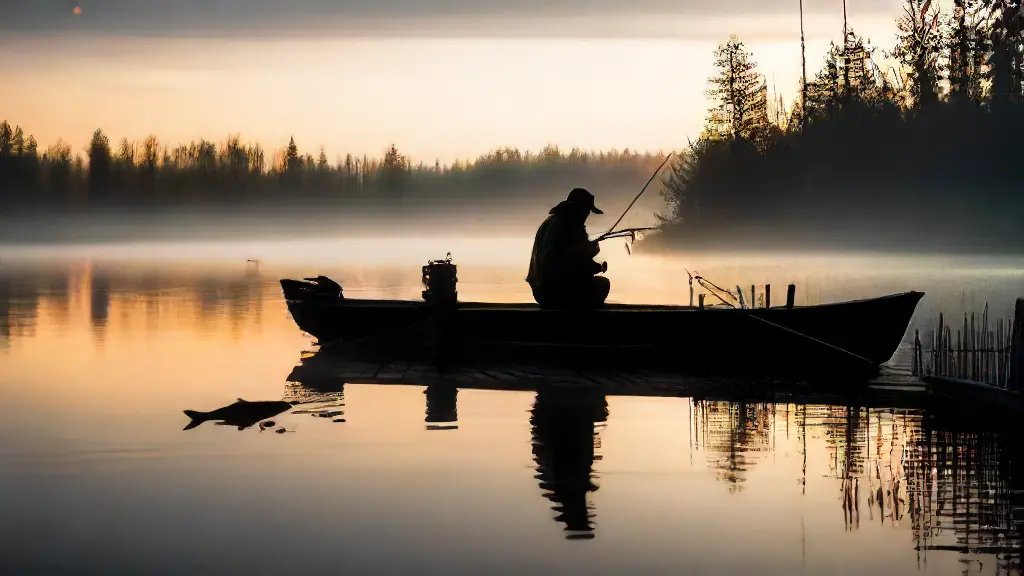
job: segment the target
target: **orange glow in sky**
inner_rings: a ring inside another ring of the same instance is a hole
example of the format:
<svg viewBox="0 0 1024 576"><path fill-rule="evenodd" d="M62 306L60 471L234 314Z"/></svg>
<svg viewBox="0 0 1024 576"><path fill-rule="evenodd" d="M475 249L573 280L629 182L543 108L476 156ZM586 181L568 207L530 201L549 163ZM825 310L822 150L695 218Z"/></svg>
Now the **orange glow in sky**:
<svg viewBox="0 0 1024 576"><path fill-rule="evenodd" d="M511 146L536 151L552 143L563 149L678 150L701 131L710 105L704 92L714 69L712 54L720 37L695 33L693 20L659 18L663 27L679 27L678 35L619 37L444 35L324 36L267 38L225 35L167 36L91 34L87 36L20 35L16 42L0 42L0 77L20 90L4 93L3 118L34 136L43 150L63 138L78 154L98 127L114 142L143 139L152 134L169 147L203 138L217 142L231 133L272 150L283 148L293 136L301 152L316 153L322 145L331 161L348 153L381 156L391 143L417 163L473 158L497 146ZM798 18L733 17L723 31L739 29L771 91L782 96L787 107L796 101L801 68ZM807 18L807 69L812 76L819 68L842 19ZM888 15L858 18L856 31L886 47L893 45L894 25ZM74 17L85 18L79 5Z"/></svg>

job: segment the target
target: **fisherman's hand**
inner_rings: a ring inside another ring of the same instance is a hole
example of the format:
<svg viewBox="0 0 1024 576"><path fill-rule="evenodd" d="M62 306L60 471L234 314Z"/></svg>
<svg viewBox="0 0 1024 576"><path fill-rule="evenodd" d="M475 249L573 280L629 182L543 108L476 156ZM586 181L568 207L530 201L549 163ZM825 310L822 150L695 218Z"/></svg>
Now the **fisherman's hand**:
<svg viewBox="0 0 1024 576"><path fill-rule="evenodd" d="M602 269L602 273L606 273L608 268L608 264L607 261L603 261L601 265Z"/></svg>

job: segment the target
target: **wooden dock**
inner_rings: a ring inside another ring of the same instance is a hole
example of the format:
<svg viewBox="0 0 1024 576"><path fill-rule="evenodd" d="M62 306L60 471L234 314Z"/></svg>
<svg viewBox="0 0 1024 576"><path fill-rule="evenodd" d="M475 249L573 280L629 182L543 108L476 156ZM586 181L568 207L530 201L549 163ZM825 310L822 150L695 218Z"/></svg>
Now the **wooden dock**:
<svg viewBox="0 0 1024 576"><path fill-rule="evenodd" d="M927 339L930 345L926 348L922 343L919 333L915 332L912 374L918 377L928 388L930 392L948 403L978 404L1017 411L1024 409L1024 375L1021 370L1024 359L1024 298L1018 298L1015 303L1013 317L990 322L987 302L979 319L974 313L964 314L961 327L955 329L945 322L944 314L939 315L936 329Z"/></svg>

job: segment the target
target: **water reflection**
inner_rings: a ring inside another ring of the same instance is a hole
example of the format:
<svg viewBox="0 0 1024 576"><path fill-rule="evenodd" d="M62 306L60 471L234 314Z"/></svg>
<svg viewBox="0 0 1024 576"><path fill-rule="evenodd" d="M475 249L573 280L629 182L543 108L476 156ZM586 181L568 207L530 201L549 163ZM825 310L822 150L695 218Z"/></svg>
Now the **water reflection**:
<svg viewBox="0 0 1024 576"><path fill-rule="evenodd" d="M86 322L97 344L104 343L112 331L123 335L138 325L150 332L178 328L185 322L188 330L207 335L223 332L238 339L245 338L247 326L260 327L264 315L268 291L279 294L278 279L241 268L237 270L195 267L162 269L152 265L114 265L110 263L85 261L47 265L23 264L0 266L0 350L19 339L35 337L38 324L61 333L73 330L74 323ZM78 293L85 297L78 301Z"/></svg>
<svg viewBox="0 0 1024 576"><path fill-rule="evenodd" d="M425 421L427 430L458 430L458 416L457 401L458 389L453 383L439 382L427 386L424 391L426 399Z"/></svg>
<svg viewBox="0 0 1024 576"><path fill-rule="evenodd" d="M239 398L235 403L207 412L192 410L184 410L184 414L190 418L190 423L182 430L191 430L208 421L212 421L219 425L234 426L240 431L261 422L261 429L273 427L276 423L267 420L291 409L294 404L283 401L249 401Z"/></svg>
<svg viewBox="0 0 1024 576"><path fill-rule="evenodd" d="M110 278L105 270L100 267L94 266L91 271L90 280L90 323L94 334L98 342L102 343L105 339L110 307Z"/></svg>
<svg viewBox="0 0 1024 576"><path fill-rule="evenodd" d="M317 418L327 418L336 423L345 423L345 403L344 381L336 378L320 376L301 380L302 382L287 382L283 399L288 402L298 405L316 405L292 411L295 414L308 414Z"/></svg>
<svg viewBox="0 0 1024 576"><path fill-rule="evenodd" d="M815 404L690 400L690 453L706 463L706 469L734 495L744 492L760 468L794 471L793 484L758 484L759 490L808 498L808 485L821 491L821 477L834 493L836 523L841 519L844 533L868 529L911 530L908 552L917 555L921 567L926 566L929 552L956 553L959 563L988 563L1000 573L1018 569L1023 541L1014 517L1020 503L1015 495L1024 485L1018 436L997 431L979 430L933 418L934 414L922 410ZM583 386L539 386L529 413L532 458L537 482L569 539L591 539L597 535L597 512L590 494L598 490L598 465L617 465L601 458L601 430L613 413L605 393ZM425 396L427 430L458 421L458 386L448 381L425 386L408 386ZM343 378L316 376L311 371L288 387L288 398L324 398L325 393L341 393ZM510 383L506 389L522 389ZM470 390L483 387L469 383ZM444 429L458 430L457 424Z"/></svg>
<svg viewBox="0 0 1024 576"><path fill-rule="evenodd" d="M1024 485L1024 468L1019 435L948 427L945 431L930 426L930 414L920 411L816 405L748 405L744 403L697 401L694 410L698 441L693 448L707 453L709 465L717 471L718 478L729 485L730 493L742 490L746 472L759 460L749 455L776 451L772 441L781 432L788 443L791 426L803 460L798 485L807 489L807 440L822 439L826 447L828 477L837 482L837 498L847 532L862 530L861 519L895 529L908 519L920 568L926 568L929 551L955 552L966 570L994 561L997 574L1019 570L1023 541L1020 524L1023 500L1019 495Z"/></svg>
<svg viewBox="0 0 1024 576"><path fill-rule="evenodd" d="M906 450L903 463L907 485L907 513L910 517L919 561L923 565L927 565L929 552L957 552L962 563L985 562L984 556L994 556L997 568L1007 572L1020 570L1021 551L1024 544L1020 530L1022 500L1020 496L1022 471L1020 443L990 434L958 433L930 429L925 427Z"/></svg>
<svg viewBox="0 0 1024 576"><path fill-rule="evenodd" d="M8 347L10 342L11 322L11 292L9 283L4 278L0 278L0 350L4 350Z"/></svg>
<svg viewBox="0 0 1024 576"><path fill-rule="evenodd" d="M538 391L530 415L533 454L536 465L536 477L545 497L554 503L552 509L558 513L555 520L564 524L568 539L587 539L594 538L593 507L589 500L589 493L598 490L593 469L594 462L602 458L595 449L600 447L600 438L596 424L606 422L609 414L605 395L590 390L558 386L542 388Z"/></svg>
<svg viewBox="0 0 1024 576"><path fill-rule="evenodd" d="M847 532L857 532L871 525L912 531L912 550L922 568L927 566L929 553L954 553L964 566L991 563L1002 573L1019 570L1023 539L1015 519L1020 514L1018 490L1024 488L1019 437L996 432L934 428L927 412L850 406L694 401L691 452L704 455L710 471L734 493L741 493L756 465L778 465L779 452L791 453L799 474L792 489L806 494L808 468L821 470L835 486L836 514ZM598 489L596 463L602 462L600 429L611 415L606 395L588 388L551 386L538 389L529 415L536 480L555 513L554 519L572 539L596 537L596 509L589 495ZM457 387L449 383L420 388L427 399L426 418L427 424L457 422ZM288 385L290 398L324 398L325 393L339 393L344 385L328 386L321 382ZM809 451L809 443L823 448Z"/></svg>
<svg viewBox="0 0 1024 576"><path fill-rule="evenodd" d="M321 534L368 549L385 540L399 552L434 548L450 557L446 544L488 549L459 529L483 518L512 547L583 546L579 563L612 563L634 558L671 563L690 542L688 562L721 563L723 572L750 572L744 554L780 573L799 572L802 518L806 520L807 571L825 573L832 556L869 556L912 572L914 563L935 573L1002 573L1019 571L1022 541L1019 527L1023 469L1019 435L973 428L917 410L835 405L813 398L798 404L673 398L625 398L582 389L542 388L534 394L485 390L471 383L438 382L429 386L366 386L353 376L318 377L314 372L285 388L283 401L302 404L273 417L275 424L301 428L285 442L263 442L251 425L242 434L209 426L182 434L182 408L214 408L236 397L273 399L307 339L298 332L280 300L279 277L304 275L248 268L241 261L216 267L74 263L65 267L0 265L0 352L0 413L7 451L0 455L0 491L16 495L23 486L38 487L35 501L13 496L0 505L26 527L19 542L26 565L64 553L41 547L40 542L128 542L131 550L155 550L174 533L161 533L158 543L138 542L138 524L179 526L190 502L228 502L214 512L240 526L268 529L243 541L269 546L283 535L277 525L298 525L299 538L286 543L305 555L318 553ZM83 532L66 532L60 509L79 509L86 517L93 502L120 513L121 522L80 526ZM400 282L361 268L360 296L384 296ZM430 518L459 497L491 508L482 516L475 507L429 526L410 518ZM720 535L735 555L725 559L700 535ZM231 542L187 541L188 551L220 549ZM403 297L415 297L416 265L400 286ZM505 374L509 390L531 390L534 385ZM70 548L64 558L88 564L89 551ZM243 508L254 503L272 522L246 515ZM66 491L66 474L79 474L78 491ZM94 327L102 330L104 349L89 343ZM146 450L147 458L129 459L121 448ZM865 294L885 291L874 284L860 286ZM260 440L258 454L247 450L252 438ZM562 536L597 540L565 544ZM271 503L288 501L290 509L274 509ZM836 290L826 297L861 296ZM339 483L351 497L337 499ZM56 532L57 540L34 536Z"/></svg>
<svg viewBox="0 0 1024 576"><path fill-rule="evenodd" d="M700 401L695 403L698 435L699 440L695 447L708 453L708 464L717 471L718 478L727 483L731 494L742 491L748 469L754 462L747 453L767 451L770 447L770 429L772 413L772 406L768 404L712 401Z"/></svg>
<svg viewBox="0 0 1024 576"><path fill-rule="evenodd" d="M39 284L34 281L27 281L21 277L0 277L0 336L0 340L5 348L13 341L19 338L31 338L35 336L40 301Z"/></svg>

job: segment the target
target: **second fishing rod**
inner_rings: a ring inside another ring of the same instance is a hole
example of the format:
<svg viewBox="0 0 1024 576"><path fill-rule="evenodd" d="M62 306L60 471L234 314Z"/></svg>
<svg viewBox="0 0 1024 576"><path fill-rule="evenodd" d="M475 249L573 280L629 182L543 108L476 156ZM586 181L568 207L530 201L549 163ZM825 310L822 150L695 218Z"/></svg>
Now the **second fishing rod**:
<svg viewBox="0 0 1024 576"><path fill-rule="evenodd" d="M637 233L653 230L654 228L649 227L643 228L630 228L616 231L615 229L633 206L646 191L655 178L674 155L674 151L668 154L654 172L638 194L637 194L608 231L597 237L595 241L600 242L609 239L624 237L630 237L635 239Z"/></svg>

